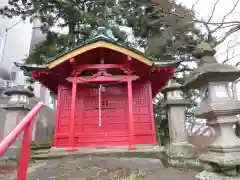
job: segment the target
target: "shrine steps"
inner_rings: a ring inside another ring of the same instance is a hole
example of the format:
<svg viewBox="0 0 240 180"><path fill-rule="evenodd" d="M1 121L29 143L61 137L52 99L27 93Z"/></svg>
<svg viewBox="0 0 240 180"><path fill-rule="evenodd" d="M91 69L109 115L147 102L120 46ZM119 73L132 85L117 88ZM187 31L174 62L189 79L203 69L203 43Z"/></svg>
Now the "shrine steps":
<svg viewBox="0 0 240 180"><path fill-rule="evenodd" d="M68 152L67 153L66 148L52 148L48 150L39 150L32 153L31 159L39 160L61 158L61 157L72 156L79 157L96 156L103 157L103 156L107 157L111 156L112 157L132 157L151 158L164 159L166 158L165 149L163 146L149 145L139 145L136 150L128 150L127 146L114 147L94 148L77 148L75 152Z"/></svg>
<svg viewBox="0 0 240 180"><path fill-rule="evenodd" d="M170 180L176 180L180 178L190 180L197 180L193 177L197 174L197 171L175 169L169 165L164 146L146 145L138 146L136 150L128 150L128 147L116 147L94 148L79 148L74 152L67 152L65 148L53 148L46 150L32 150L32 154L27 174L28 174L28 180L44 180L48 177L55 177L63 180L67 179L72 180L80 179L81 180L86 180L85 176L87 172L88 176L90 171L92 171L90 176L97 176L96 170L99 171L101 176L115 176L125 174L131 178L135 175L134 180L138 180L137 176L144 176L144 179L152 180L156 180L160 177L165 177ZM14 180L16 176L16 172L3 176L0 175L0 180Z"/></svg>

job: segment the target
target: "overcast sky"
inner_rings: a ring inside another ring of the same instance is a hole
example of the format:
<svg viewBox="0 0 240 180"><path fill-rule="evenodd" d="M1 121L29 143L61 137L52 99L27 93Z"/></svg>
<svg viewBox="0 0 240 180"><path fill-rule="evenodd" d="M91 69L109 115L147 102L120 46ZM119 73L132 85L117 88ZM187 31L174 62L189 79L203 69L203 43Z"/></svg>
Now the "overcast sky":
<svg viewBox="0 0 240 180"><path fill-rule="evenodd" d="M229 54L230 54L235 57L230 61L229 62L230 64L234 64L239 61L240 56L237 55L240 54L240 31L238 32L233 34L228 38L226 39L224 43L223 43L217 47L217 52L216 57L221 63L226 57L226 53L227 47L232 47ZM203 18L204 20L208 20L211 15L214 5L217 0L176 0L179 2L186 6L186 7L191 8L195 3L194 9L197 13L198 18ZM229 13L233 7L236 1L237 0L219 0L219 1L215 9L215 10L214 14L212 18L212 22L221 22L221 21L225 15ZM227 17L225 21L238 20L240 19L240 3L238 3L235 10ZM217 34L214 34L218 36L216 37L221 37L225 32L227 29L219 31Z"/></svg>
<svg viewBox="0 0 240 180"><path fill-rule="evenodd" d="M230 64L235 64L239 61L240 55L239 56L240 52L240 40L240 31L236 33L235 33L229 37L226 41L217 47L217 52L216 57L219 62L222 62L226 57L226 51L228 46L234 47L235 48L231 48L229 53L230 55L236 57L229 61ZM197 13L198 18L202 18L206 20L208 20L209 17L212 12L214 5L217 0L175 0L180 3L181 3L187 7L190 8L197 2L198 2L194 7L194 9ZM219 0L219 2L216 7L215 12L213 16L212 21L216 22L220 22L224 16L225 15L231 10L236 1L237 0ZM240 3L239 3L236 8L234 12L230 15L228 17L225 21L235 20L239 20L240 18ZM224 34L224 31L219 31L216 35L219 37ZM6 4L7 0L0 0L0 4L4 2L5 2ZM129 31L130 30L125 28L124 30L125 30ZM61 30L59 31L63 31L65 30ZM204 30L203 27L202 30Z"/></svg>
<svg viewBox="0 0 240 180"><path fill-rule="evenodd" d="M238 62L240 61L240 31L238 31L230 36L221 44L217 47L217 51L216 56L217 60L220 62L224 61L226 58L227 53L226 52L228 48L230 50L229 51L230 57L234 57L227 63L234 65ZM189 8L192 8L193 4L198 3L194 6L194 10L197 12L198 18L203 18L204 20L208 20L211 15L214 5L217 0L176 0ZM230 12L237 0L219 0L219 1L215 9L214 16L213 14L212 22L221 22L224 16ZM224 20L227 21L233 21L231 20L239 21L240 17L240 3L238 3L234 11ZM224 33L229 29L227 29L219 31L215 36L220 37L224 35ZM238 83L237 86L237 91L239 99L240 99L240 83Z"/></svg>

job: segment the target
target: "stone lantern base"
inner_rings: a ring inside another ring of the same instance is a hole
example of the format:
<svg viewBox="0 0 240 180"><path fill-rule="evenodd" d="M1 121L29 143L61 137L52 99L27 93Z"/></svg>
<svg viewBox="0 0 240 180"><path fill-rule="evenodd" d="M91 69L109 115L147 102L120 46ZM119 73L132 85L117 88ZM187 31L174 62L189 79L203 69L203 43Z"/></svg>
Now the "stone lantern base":
<svg viewBox="0 0 240 180"><path fill-rule="evenodd" d="M225 136L222 136L222 134L217 138L213 144L209 145L209 152L199 157L199 158L203 165L204 171L200 173L197 177L200 180L210 180L214 179L225 180L235 180L240 179L240 139L237 138L231 130L232 133L229 133L227 139L224 139Z"/></svg>
<svg viewBox="0 0 240 180"><path fill-rule="evenodd" d="M169 146L168 144L167 151L167 155L172 158L183 158L187 159L191 158L195 158L196 156L195 146L187 142L172 142Z"/></svg>
<svg viewBox="0 0 240 180"><path fill-rule="evenodd" d="M171 166L176 167L199 170L202 170L202 167L200 161L198 160L196 151L195 146L187 142L173 142L167 146L166 149L166 153L168 157L168 162Z"/></svg>
<svg viewBox="0 0 240 180"><path fill-rule="evenodd" d="M239 167L240 161L240 154L239 149L234 149L226 150L226 152L215 152L209 151L208 153L201 156L200 159L203 163L203 167L205 171L199 174L207 174L208 171L210 174L217 173L220 177L220 175L223 177L227 176L228 177L240 177L240 165ZM198 178L201 180L205 180L206 179L202 179Z"/></svg>
<svg viewBox="0 0 240 180"><path fill-rule="evenodd" d="M214 129L217 135L216 140L211 144L208 147L209 150L208 153L201 155L199 159L202 161L204 170L210 173L217 173L223 176L235 177L240 175L240 139L236 136L232 126L238 121L234 112L240 111L236 107L238 107L239 102L236 103L226 103L228 107L224 109L221 109L221 103L216 103L211 106L214 108L212 111L209 111L206 117L203 113L200 113L203 118L209 119L208 120L207 124L211 125ZM232 106L235 104L236 108ZM198 116L197 112L195 116Z"/></svg>

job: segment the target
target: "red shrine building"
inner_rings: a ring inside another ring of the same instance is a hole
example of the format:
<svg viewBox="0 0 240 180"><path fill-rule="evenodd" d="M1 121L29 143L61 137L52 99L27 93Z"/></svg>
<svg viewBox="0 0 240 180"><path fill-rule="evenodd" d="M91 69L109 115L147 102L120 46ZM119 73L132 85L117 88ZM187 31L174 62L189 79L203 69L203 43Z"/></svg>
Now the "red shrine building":
<svg viewBox="0 0 240 180"><path fill-rule="evenodd" d="M146 57L140 52L136 50L117 43L109 37L104 35L99 35L93 39L62 54L56 57L47 64L39 66L35 65L20 64L16 63L24 72L31 72L32 77L44 85L51 91L57 94L57 102L55 130L53 147L62 148L98 147L115 146L127 146L131 149L135 149L137 145L141 145L157 144L152 101L154 97L166 83L171 76L173 76L174 70L180 62L156 62Z"/></svg>

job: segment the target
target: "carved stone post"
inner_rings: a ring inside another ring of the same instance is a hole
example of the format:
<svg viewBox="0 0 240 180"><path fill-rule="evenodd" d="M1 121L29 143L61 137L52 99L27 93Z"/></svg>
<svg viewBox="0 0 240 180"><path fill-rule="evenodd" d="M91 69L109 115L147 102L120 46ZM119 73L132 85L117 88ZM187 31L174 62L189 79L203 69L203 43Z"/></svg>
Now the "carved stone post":
<svg viewBox="0 0 240 180"><path fill-rule="evenodd" d="M170 142L169 146L167 149L167 154L172 158L192 158L196 156L195 149L193 145L189 143L188 144L187 130L186 132L185 121L185 111L186 105L190 104L190 100L184 99L182 90L180 85L176 83L170 83L169 85L165 87L162 91L165 97L164 107L166 108L168 119L169 128Z"/></svg>
<svg viewBox="0 0 240 180"><path fill-rule="evenodd" d="M213 143L208 146L209 152L201 156L200 159L204 166L205 171L202 172L196 177L201 180L219 179L223 180L228 179L234 180L240 179L239 173L240 161L240 139L235 135L233 126L238 120L236 116L240 111L240 102L237 100L235 86L230 85L240 76L240 70L232 66L224 64L219 64L213 56L216 53L209 43L201 43L197 48L193 55L199 60L198 68L195 69L189 77L184 85L185 89L200 89L201 101L200 105L196 108L195 113L197 118L207 119L207 124L212 126L216 132L219 135Z"/></svg>
<svg viewBox="0 0 240 180"><path fill-rule="evenodd" d="M6 110L6 122L4 126L4 137L9 134L14 127L24 118L29 111L30 110L29 103L29 98L34 96L34 94L30 91L28 89L24 89L19 87L12 87L4 92L5 95L9 96L9 100L7 104L2 104L2 108ZM21 137L20 135L17 139L9 149L5 155L5 157L15 156L18 155L19 150L21 147Z"/></svg>

